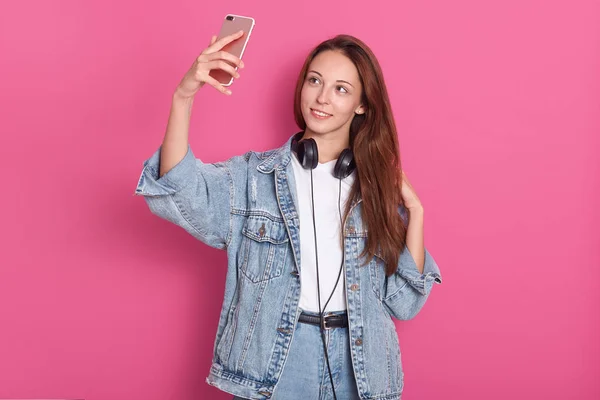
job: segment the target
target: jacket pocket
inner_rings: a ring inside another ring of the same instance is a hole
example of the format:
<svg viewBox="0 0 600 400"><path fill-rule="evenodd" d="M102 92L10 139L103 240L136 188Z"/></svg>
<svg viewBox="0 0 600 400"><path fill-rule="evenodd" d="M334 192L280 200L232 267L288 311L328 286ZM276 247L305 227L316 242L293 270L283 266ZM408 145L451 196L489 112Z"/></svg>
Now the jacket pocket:
<svg viewBox="0 0 600 400"><path fill-rule="evenodd" d="M242 231L243 237L240 256L242 273L252 282L257 283L269 280L280 276L284 268L286 260L289 244L289 240L284 222L279 222L264 216L258 216L250 215L245 222Z"/></svg>

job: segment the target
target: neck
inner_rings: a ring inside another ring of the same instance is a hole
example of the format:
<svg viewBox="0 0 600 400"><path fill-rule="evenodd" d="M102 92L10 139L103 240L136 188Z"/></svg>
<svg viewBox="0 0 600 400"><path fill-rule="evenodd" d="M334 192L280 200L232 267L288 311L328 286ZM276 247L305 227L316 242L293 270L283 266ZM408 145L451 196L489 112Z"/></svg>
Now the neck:
<svg viewBox="0 0 600 400"><path fill-rule="evenodd" d="M309 128L306 128L303 139L313 138L316 142L318 147L319 163L324 163L338 158L341 152L345 149L349 147L349 132L334 132L322 134L312 132Z"/></svg>

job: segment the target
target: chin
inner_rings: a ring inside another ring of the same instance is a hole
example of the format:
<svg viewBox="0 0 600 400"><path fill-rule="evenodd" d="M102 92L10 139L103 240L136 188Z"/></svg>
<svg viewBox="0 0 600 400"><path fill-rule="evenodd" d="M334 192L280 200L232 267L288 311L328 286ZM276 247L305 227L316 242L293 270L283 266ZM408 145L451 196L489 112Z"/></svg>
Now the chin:
<svg viewBox="0 0 600 400"><path fill-rule="evenodd" d="M324 134L330 131L331 130L321 124L310 123L312 122L306 121L306 129L316 134Z"/></svg>
<svg viewBox="0 0 600 400"><path fill-rule="evenodd" d="M343 127L337 125L321 123L316 123L313 121L309 121L305 120L307 129L308 129L315 134L321 135L330 134L328 133L338 132Z"/></svg>
<svg viewBox="0 0 600 400"><path fill-rule="evenodd" d="M325 134L339 129L339 127L334 126L333 121L316 121L309 115L308 118L305 117L306 128L316 134Z"/></svg>

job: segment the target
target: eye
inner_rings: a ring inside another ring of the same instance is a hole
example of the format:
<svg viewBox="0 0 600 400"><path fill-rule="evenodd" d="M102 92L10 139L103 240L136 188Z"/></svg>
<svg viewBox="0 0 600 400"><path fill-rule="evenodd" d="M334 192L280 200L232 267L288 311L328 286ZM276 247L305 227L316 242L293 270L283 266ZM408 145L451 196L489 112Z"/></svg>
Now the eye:
<svg viewBox="0 0 600 400"><path fill-rule="evenodd" d="M317 78L313 76L308 78L308 82L312 84L315 84L319 82L318 78Z"/></svg>
<svg viewBox="0 0 600 400"><path fill-rule="evenodd" d="M348 90L343 86L337 86L338 91L340 91L342 93L348 93Z"/></svg>

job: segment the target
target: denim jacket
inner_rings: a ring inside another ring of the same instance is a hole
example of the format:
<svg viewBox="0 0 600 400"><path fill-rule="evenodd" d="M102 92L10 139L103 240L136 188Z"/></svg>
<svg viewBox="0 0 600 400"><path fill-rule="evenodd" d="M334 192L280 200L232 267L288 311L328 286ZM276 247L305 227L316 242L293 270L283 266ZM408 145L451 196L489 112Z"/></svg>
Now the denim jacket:
<svg viewBox="0 0 600 400"><path fill-rule="evenodd" d="M299 309L301 260L296 190L291 161L291 136L281 148L263 152L250 152L221 162L209 164L196 159L190 147L184 159L159 179L160 148L145 162L135 193L143 196L153 213L178 225L207 245L227 251L227 268L224 298L214 344L212 364L206 382L222 390L249 399L270 399L284 367L301 310ZM407 246L401 254L396 273L389 277L385 276L383 259L376 255L367 266L359 256L366 244L367 231L363 225L360 200L354 203L343 228L347 306L351 357L360 399L396 400L401 398L404 380L397 334L392 317L401 320L412 319L423 306L435 283L441 283L441 276L437 264L425 248L424 274L419 273ZM401 209L401 214L406 221L406 212Z"/></svg>

